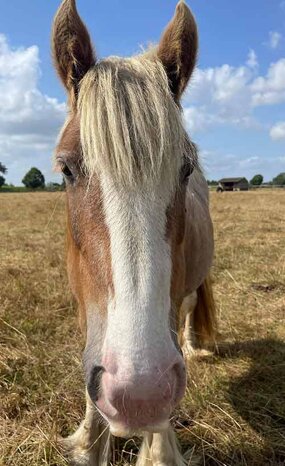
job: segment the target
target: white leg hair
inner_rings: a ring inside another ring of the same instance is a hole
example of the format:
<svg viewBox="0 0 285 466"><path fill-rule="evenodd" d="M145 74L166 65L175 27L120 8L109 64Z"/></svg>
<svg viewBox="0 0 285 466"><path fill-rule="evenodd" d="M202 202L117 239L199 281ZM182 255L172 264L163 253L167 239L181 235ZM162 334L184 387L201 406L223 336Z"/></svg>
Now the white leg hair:
<svg viewBox="0 0 285 466"><path fill-rule="evenodd" d="M111 446L111 438L108 427L105 426L99 418L95 407L87 393L86 398L86 412L85 419L75 433L68 438L60 440L63 451L72 466L109 466L109 462Z"/></svg>
<svg viewBox="0 0 285 466"><path fill-rule="evenodd" d="M179 450L178 444L176 439L176 435L170 426L166 432L158 434L146 434L143 441L137 462L135 466L185 466L188 464L183 458Z"/></svg>
<svg viewBox="0 0 285 466"><path fill-rule="evenodd" d="M195 351L196 342L194 333L192 329L192 318L193 312L197 304L198 296L196 291L186 297L183 301L181 308L181 313L183 317L184 321L183 340L183 344L182 348L183 354L185 358L190 358L194 355Z"/></svg>

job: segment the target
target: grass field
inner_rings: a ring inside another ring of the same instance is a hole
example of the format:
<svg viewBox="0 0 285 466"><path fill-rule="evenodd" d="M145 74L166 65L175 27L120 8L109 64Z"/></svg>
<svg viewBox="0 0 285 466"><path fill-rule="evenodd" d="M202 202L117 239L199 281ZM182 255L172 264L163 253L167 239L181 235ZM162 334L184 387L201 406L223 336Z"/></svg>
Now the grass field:
<svg viewBox="0 0 285 466"><path fill-rule="evenodd" d="M211 194L212 212L215 226L216 252L213 273L216 300L218 306L221 335L217 354L194 359L189 367L188 394L173 420L184 449L191 447L201 458L201 465L254 466L281 466L285 463L285 192L280 191ZM0 194L0 362L1 366L0 435L0 466L62 466L66 464L57 448L56 433L64 435L73 432L83 417L84 409L84 390L80 360L83 344L77 325L76 310L70 295L65 272L64 193L36 193L32 194ZM130 453L118 454L113 463L122 465L135 458L137 441L133 440L121 446Z"/></svg>

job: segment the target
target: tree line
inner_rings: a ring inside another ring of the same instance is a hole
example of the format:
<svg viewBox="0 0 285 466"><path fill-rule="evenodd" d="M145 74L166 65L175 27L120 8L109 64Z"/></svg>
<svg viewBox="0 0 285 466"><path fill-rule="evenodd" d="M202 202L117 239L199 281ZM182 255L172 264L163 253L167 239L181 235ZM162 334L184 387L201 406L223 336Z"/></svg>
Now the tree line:
<svg viewBox="0 0 285 466"><path fill-rule="evenodd" d="M46 184L44 176L38 168L32 167L26 174L23 179L22 182L27 189L52 189L57 190L64 189L65 185L64 180L61 184L57 183L50 183ZM273 180L265 184L269 184L277 186L285 186L285 172L280 173L280 174L273 178ZM262 174L257 174L249 181L250 185L255 186L260 186L264 183L264 178ZM3 175L7 174L7 169L0 161L0 173L3 173L0 176L0 188L3 186L8 186L4 184L6 181ZM219 182L215 180L207 180L209 186L218 186Z"/></svg>
<svg viewBox="0 0 285 466"><path fill-rule="evenodd" d="M263 175L259 174L255 175L248 183L252 186L261 186L262 184L278 186L285 186L285 172L282 172L272 179L274 180L264 183L264 179ZM214 180L207 180L208 185L211 186L218 186L219 182L220 181Z"/></svg>
<svg viewBox="0 0 285 466"><path fill-rule="evenodd" d="M46 184L44 176L40 170L36 167L32 167L25 175L22 182L26 189L34 190L39 189L56 190L60 190L64 189L65 185L64 180L61 184L57 183L48 183ZM15 187L12 185L6 185L6 181L3 175L7 174L7 167L0 162L0 173L3 173L0 176L0 188L5 187L13 189Z"/></svg>

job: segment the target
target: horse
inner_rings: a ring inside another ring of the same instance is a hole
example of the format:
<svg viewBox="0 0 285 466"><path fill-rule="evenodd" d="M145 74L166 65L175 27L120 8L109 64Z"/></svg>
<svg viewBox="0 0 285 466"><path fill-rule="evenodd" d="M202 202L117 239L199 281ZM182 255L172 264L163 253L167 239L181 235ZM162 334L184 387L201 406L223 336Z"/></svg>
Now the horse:
<svg viewBox="0 0 285 466"><path fill-rule="evenodd" d="M213 229L209 211L208 188L200 166L197 148L186 132L183 120L181 99L195 67L198 45L197 26L193 15L183 0L179 1L173 18L165 30L158 45L130 58L111 57L99 60L92 45L89 33L78 13L75 0L63 0L53 22L52 49L55 67L68 95L68 116L60 134L55 152L55 168L63 174L66 186L67 210L67 267L70 286L79 308L79 322L86 342L83 357L83 365L86 384L86 418L75 433L63 441L65 453L71 464L90 466L109 465L112 442L117 437L142 436L142 444L137 460L137 466L181 466L185 463L169 420L172 412L182 399L186 389L186 364L195 349L214 339L216 328L216 315L210 273L213 256Z"/></svg>

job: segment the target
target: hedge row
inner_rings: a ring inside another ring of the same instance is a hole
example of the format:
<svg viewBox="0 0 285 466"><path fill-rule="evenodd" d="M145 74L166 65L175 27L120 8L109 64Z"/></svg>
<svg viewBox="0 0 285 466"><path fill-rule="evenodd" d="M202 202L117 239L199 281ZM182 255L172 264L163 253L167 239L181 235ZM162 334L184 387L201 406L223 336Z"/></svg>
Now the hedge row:
<svg viewBox="0 0 285 466"><path fill-rule="evenodd" d="M1 192L6 193L20 193L39 192L51 192L64 191L64 189L60 188L45 188L29 189L25 187L3 186L0 189L0 194Z"/></svg>

